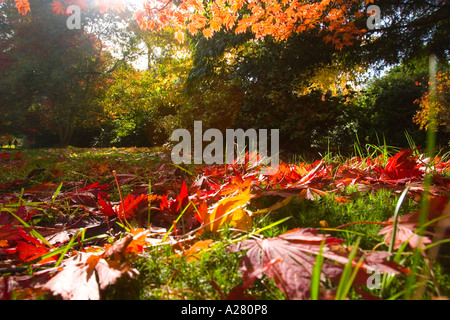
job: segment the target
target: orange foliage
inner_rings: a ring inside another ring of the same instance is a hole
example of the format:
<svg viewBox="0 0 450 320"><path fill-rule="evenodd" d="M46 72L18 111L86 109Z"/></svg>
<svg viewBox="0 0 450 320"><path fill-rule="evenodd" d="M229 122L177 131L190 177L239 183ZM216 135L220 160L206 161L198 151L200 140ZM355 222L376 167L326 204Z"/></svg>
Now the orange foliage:
<svg viewBox="0 0 450 320"><path fill-rule="evenodd" d="M366 29L358 29L350 20L349 16L353 5L360 5L360 1L355 0L345 1L336 1L324 0L314 3L306 3L296 0L282 0L269 2L261 0L248 1L238 0L227 1L221 0L212 0L206 8L202 1L188 0L183 0L178 4L170 1L157 2L149 1L144 5L144 9L136 14L136 18L141 28L158 30L168 25L172 26L176 31L175 35L178 41L183 42L185 37L180 34L186 29L193 35L202 30L205 37L209 38L215 33L223 29L228 30L234 29L236 34L251 31L258 38L269 35L273 36L278 40L285 40L294 33L306 31L321 25L325 29L331 33L324 38L328 42L332 42L337 49L353 43L354 38L364 33ZM242 9L246 8L252 13L243 15ZM149 21L155 21L150 26Z"/></svg>
<svg viewBox="0 0 450 320"><path fill-rule="evenodd" d="M430 121L430 117L433 111L436 123L436 126L450 126L450 101L448 92L450 92L450 72L438 72L436 76L436 95L437 93L436 101L433 102L428 91L421 98L416 100L415 103L419 104L420 108L414 118L414 122L419 125L421 129L426 129L428 126ZM415 85L420 85L417 81Z"/></svg>
<svg viewBox="0 0 450 320"><path fill-rule="evenodd" d="M28 0L15 0L16 4L15 3L15 7L19 10L17 11L23 15L25 15L29 10L30 12L30 5Z"/></svg>
<svg viewBox="0 0 450 320"><path fill-rule="evenodd" d="M52 3L52 8L56 15L64 14L66 10L66 9L63 4L59 1Z"/></svg>
<svg viewBox="0 0 450 320"><path fill-rule="evenodd" d="M224 30L228 31L233 30L237 34L251 31L258 38L270 35L279 40L285 40L295 33L307 31L320 26L321 30L325 30L329 33L324 37L326 42L331 42L337 50L352 44L355 38L364 34L367 30L356 27L352 20L352 15L359 17L366 14L353 9L360 8L363 1L366 5L374 1L349 0L345 1L322 0L317 2L306 2L298 0L279 0L275 1L257 0L212 0L205 3L199 0L183 0L175 2L171 0L147 0L140 11L135 13L135 18L140 28L146 30L159 30L168 26L172 27L175 31L175 38L181 43L185 41L185 30L194 35L201 31L206 38L212 37L214 33ZM125 8L125 3L120 0L96 0L92 3L103 13L109 11L122 12ZM56 14L62 14L68 5L75 4L84 9L87 5L86 0L66 1L62 2L58 0L51 3ZM28 0L15 0L17 9L21 14L25 14L30 10ZM244 10L252 12L244 14Z"/></svg>

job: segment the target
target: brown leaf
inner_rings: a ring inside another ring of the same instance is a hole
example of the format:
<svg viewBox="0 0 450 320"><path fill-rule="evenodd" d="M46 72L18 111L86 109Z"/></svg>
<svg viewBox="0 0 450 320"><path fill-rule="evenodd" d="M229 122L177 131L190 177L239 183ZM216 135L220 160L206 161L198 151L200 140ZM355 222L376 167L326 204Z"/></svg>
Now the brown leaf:
<svg viewBox="0 0 450 320"><path fill-rule="evenodd" d="M100 289L104 290L107 286L115 284L118 279L124 274L128 274L131 278L138 270L133 269L126 263L122 263L112 260L99 259L98 263L96 264L95 269L97 272Z"/></svg>
<svg viewBox="0 0 450 320"><path fill-rule="evenodd" d="M61 296L64 300L99 300L100 296L98 285L95 274L94 269L91 264L85 262L93 254L89 253L80 253L80 254L64 261L60 267L61 271L44 285L44 289L50 290L53 294Z"/></svg>
<svg viewBox="0 0 450 320"><path fill-rule="evenodd" d="M118 261L124 258L126 249L129 243L133 240L133 236L128 236L118 241L102 253L81 253L64 261L58 269L61 270L50 280L43 287L66 300L98 300L100 297L99 289L103 290L108 286L113 284L123 275L127 273L130 277L139 272L127 264L126 260L125 262ZM113 258L108 260L106 258ZM96 274L98 278L97 283Z"/></svg>
<svg viewBox="0 0 450 320"><path fill-rule="evenodd" d="M280 262L272 264L272 266L265 271L266 275L274 279L281 291L285 294L287 299L304 299L308 296L312 273L316 259L315 255L319 253L320 247L323 240L327 249L333 244L341 244L342 240L331 237L327 235L315 234L315 230L309 229L297 229L277 237L261 240L250 240L244 241L241 245L240 250L248 250L240 264L240 270L243 275L244 281L251 279L257 270L260 270L272 262L281 259ZM326 276L334 278L341 274L341 266L332 263L324 260L322 271L323 272L322 281L324 281ZM346 258L334 254L329 250L324 250L324 256L328 258L334 258L344 263ZM231 251L239 251L237 244L231 247Z"/></svg>
<svg viewBox="0 0 450 320"><path fill-rule="evenodd" d="M350 250L342 246L343 240L323 234L317 234L315 229L296 229L276 237L260 240L247 240L240 244L236 244L230 247L231 251L249 250L240 262L240 271L247 286L254 279L256 273L260 278L262 269L268 277L273 278L280 289L285 295L287 299L305 299L309 297L311 278L317 255L323 242L323 256L327 259L323 263L322 267L321 282L324 282L327 277L338 283L344 265L349 262L348 257ZM399 273L397 265L386 261L388 253L380 252L366 254L361 249L357 255L356 260L362 255L366 256L364 262L358 265L361 273L360 282L367 280L368 276L363 273L374 267L379 267L380 272L391 273ZM355 259L352 263L354 267L358 264ZM338 262L337 264L327 260Z"/></svg>

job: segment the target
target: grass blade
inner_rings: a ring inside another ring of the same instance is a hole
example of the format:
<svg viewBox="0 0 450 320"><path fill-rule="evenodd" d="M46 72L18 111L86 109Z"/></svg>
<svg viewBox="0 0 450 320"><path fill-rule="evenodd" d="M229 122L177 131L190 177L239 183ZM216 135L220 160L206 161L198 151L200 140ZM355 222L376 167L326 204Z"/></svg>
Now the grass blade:
<svg viewBox="0 0 450 320"><path fill-rule="evenodd" d="M316 262L314 266L313 271L311 278L311 284L310 288L311 300L318 300L319 296L320 288L320 281L323 262L324 261L323 252L324 241L322 241L319 251L319 253L316 258Z"/></svg>
<svg viewBox="0 0 450 320"><path fill-rule="evenodd" d="M398 201L394 212L394 216L393 227L392 236L388 252L391 253L393 252L396 238L396 234L398 222L398 215L402 204L410 187L409 186L405 188L400 196Z"/></svg>
<svg viewBox="0 0 450 320"><path fill-rule="evenodd" d="M63 251L62 251L60 256L58 260L55 265L55 267L58 267L61 263L65 256L67 252L72 246L75 240L79 235L82 231L84 234L84 229L80 230L79 229L71 239L67 245L63 247Z"/></svg>
<svg viewBox="0 0 450 320"><path fill-rule="evenodd" d="M168 230L162 240L162 242L164 242L170 233L173 229L174 228L174 224L176 224L180 219L188 208L192 203L193 202L189 202L188 204L183 210L177 218L172 225Z"/></svg>
<svg viewBox="0 0 450 320"><path fill-rule="evenodd" d="M60 192L61 189L63 185L62 181L56 190L53 196L52 197L51 206L53 206L57 197Z"/></svg>
<svg viewBox="0 0 450 320"><path fill-rule="evenodd" d="M30 229L30 234L41 241L44 244L49 247L52 247L50 243L40 234L35 230L29 224L19 217L13 212L12 211L7 209L8 208L2 208L1 212L2 211L5 211L9 213L13 216L25 227Z"/></svg>
<svg viewBox="0 0 450 320"><path fill-rule="evenodd" d="M360 238L358 238L348 258L349 260L345 266L342 274L340 280L336 293L335 300L344 300L348 293L354 280L359 269L360 265L364 258L364 256L360 259L352 274L353 261L357 251L359 247Z"/></svg>

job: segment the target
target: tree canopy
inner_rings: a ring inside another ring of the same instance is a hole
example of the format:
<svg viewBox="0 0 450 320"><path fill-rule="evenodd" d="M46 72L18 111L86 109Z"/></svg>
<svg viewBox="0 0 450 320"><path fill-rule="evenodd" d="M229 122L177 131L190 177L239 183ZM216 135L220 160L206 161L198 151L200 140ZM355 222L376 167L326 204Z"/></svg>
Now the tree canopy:
<svg viewBox="0 0 450 320"><path fill-rule="evenodd" d="M221 0L199 1L143 1L142 7L132 7L123 1L47 0L9 0L1 2L0 85L0 111L3 131L46 135L46 141L58 141L62 145L83 141L87 145L162 145L176 127L191 128L194 120L202 120L206 128L279 128L286 145L302 150L327 147L330 143L342 146L360 133L369 139L388 133L392 138L389 119L397 119L403 123L401 131L416 132L420 127L424 128L427 117L426 71L414 71L431 52L440 58L444 81L449 53L449 1L356 1L263 1ZM399 64L413 76L396 77L394 73L386 73L382 80L369 83L370 71L379 71ZM67 10L72 4L81 8L82 28L70 30L66 24L71 15ZM371 4L379 10L375 28L369 24ZM139 56L146 56L146 62L137 69L131 62ZM442 99L440 115L446 115L446 102ZM364 129L368 124L379 132ZM395 145L402 139L395 133ZM399 104L397 109L389 107L391 103ZM442 82L440 91L445 91L446 85ZM393 89L392 95L384 94Z"/></svg>

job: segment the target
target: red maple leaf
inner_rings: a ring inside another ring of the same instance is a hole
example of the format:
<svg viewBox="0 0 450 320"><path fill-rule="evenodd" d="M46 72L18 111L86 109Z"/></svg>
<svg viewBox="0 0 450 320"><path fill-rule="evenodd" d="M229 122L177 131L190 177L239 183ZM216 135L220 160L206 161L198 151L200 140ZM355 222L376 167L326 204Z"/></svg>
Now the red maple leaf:
<svg viewBox="0 0 450 320"><path fill-rule="evenodd" d="M100 208L99 208L102 213L109 217L115 216L116 214L116 212L113 207L112 204L103 200L101 196L99 196L98 203L100 206Z"/></svg>
<svg viewBox="0 0 450 320"><path fill-rule="evenodd" d="M327 277L337 282L342 272L342 266L349 262L349 251L342 246L343 240L335 238L322 234L317 234L315 229L296 229L276 237L260 240L247 240L239 245L232 245L231 251L248 250L240 263L240 268L244 281L251 280L259 271L266 269L264 273L275 280L276 284L285 295L287 299L306 299L309 295L311 277L316 260L316 257L319 253L322 242L324 243L323 256L338 263L338 264L328 261L324 261L322 267L321 282ZM363 271L376 265L383 272L399 273L391 263L385 263L386 253L377 251L376 254L368 254L364 263L358 265ZM357 266L356 260L352 261L353 266ZM281 262L274 263L277 259Z"/></svg>
<svg viewBox="0 0 450 320"><path fill-rule="evenodd" d="M31 211L30 207L21 204L15 213L16 216L26 222L28 222L31 218L38 210L33 210ZM0 212L0 225L21 225L22 223L13 216L7 212Z"/></svg>
<svg viewBox="0 0 450 320"><path fill-rule="evenodd" d="M172 213L176 213L185 208L189 202L187 187L185 182L183 182L179 195L174 199L169 199L167 195L163 195L160 205L160 209L163 210L167 209Z"/></svg>
<svg viewBox="0 0 450 320"><path fill-rule="evenodd" d="M431 243L431 240L427 237L418 235L415 231L418 229L420 210L416 211L418 212L401 215L398 219L394 245L394 249L400 248L401 244L407 242L413 249L419 246L423 249L425 245ZM448 199L446 196L436 196L430 198L428 214L428 221L439 217L445 214L445 209ZM381 235L385 235L384 241L388 246L391 245L392 235L394 228L393 224L394 218L393 216L387 221L393 223L384 228L378 233Z"/></svg>
<svg viewBox="0 0 450 320"><path fill-rule="evenodd" d="M319 253L320 247L323 240L327 247L336 244L342 244L342 240L330 237L326 235L316 235L314 230L310 229L297 229L277 237L261 240L248 240L241 243L239 250L237 246L232 246L231 251L244 250L249 249L240 264L240 270L243 276L245 282L253 277L258 270L263 270L269 263L273 265L265 271L266 275L274 279L281 291L285 294L288 299L305 299L308 295L311 280L311 276L316 259L315 255ZM341 272L340 266L324 260L323 269L323 274L332 277L337 277ZM327 257L335 257L330 252L326 253ZM339 260L343 257L335 255ZM282 260L274 264L277 259ZM324 276L322 280L326 280Z"/></svg>
<svg viewBox="0 0 450 320"><path fill-rule="evenodd" d="M182 188L181 188L179 196L176 199L178 204L177 205L177 211L181 210L179 209L186 206L188 201L188 193L185 181L183 181Z"/></svg>
<svg viewBox="0 0 450 320"><path fill-rule="evenodd" d="M162 197L160 204L159 213L153 217L153 221L158 225L164 227L170 227L176 219L183 213L182 221L178 222L176 232L182 232L178 229L181 224L184 231L192 230L194 228L198 227L201 218L196 213L195 207L199 208L199 203L196 195L189 197L188 190L185 182L183 182L180 192L175 199L171 198L166 194ZM189 205L190 201L193 201L195 205Z"/></svg>
<svg viewBox="0 0 450 320"><path fill-rule="evenodd" d="M0 159L9 159L11 155L10 153L4 152L5 153L0 153Z"/></svg>
<svg viewBox="0 0 450 320"><path fill-rule="evenodd" d="M55 13L55 14L60 15L60 14L64 14L66 13L66 9L64 5L59 1L52 3L52 8Z"/></svg>
<svg viewBox="0 0 450 320"><path fill-rule="evenodd" d="M5 240L9 242L13 242L17 241L21 239L21 236L20 236L23 231L22 227L17 228L10 225L5 225L1 227L0 228L0 240Z"/></svg>
<svg viewBox="0 0 450 320"><path fill-rule="evenodd" d="M401 151L394 156L389 159L386 165L385 169L381 169L381 177L391 179L420 178L423 176L423 172L419 170L420 166L417 163L417 158L412 156L414 150L407 149Z"/></svg>
<svg viewBox="0 0 450 320"><path fill-rule="evenodd" d="M20 260L25 261L31 261L37 259L42 256L48 253L50 249L45 246L37 239L27 234L21 227L15 230L13 237L7 237L8 240L12 242L16 242L16 246L5 250L8 254L17 254ZM52 261L55 261L57 257L53 256L38 262L41 264Z"/></svg>
<svg viewBox="0 0 450 320"><path fill-rule="evenodd" d="M97 199L101 197L104 199L108 197L108 192L104 191L110 187L107 185L100 185L98 182L93 184L72 192L65 193L59 195L69 199L74 205L78 205L83 204L92 207L96 207Z"/></svg>
<svg viewBox="0 0 450 320"><path fill-rule="evenodd" d="M100 205L100 211L109 217L117 215L121 219L126 219L130 218L134 216L138 207L143 201L147 200L147 196L143 194L136 197L132 195L128 195L123 201L118 204L114 205L102 199L100 195L99 196L98 204Z"/></svg>

